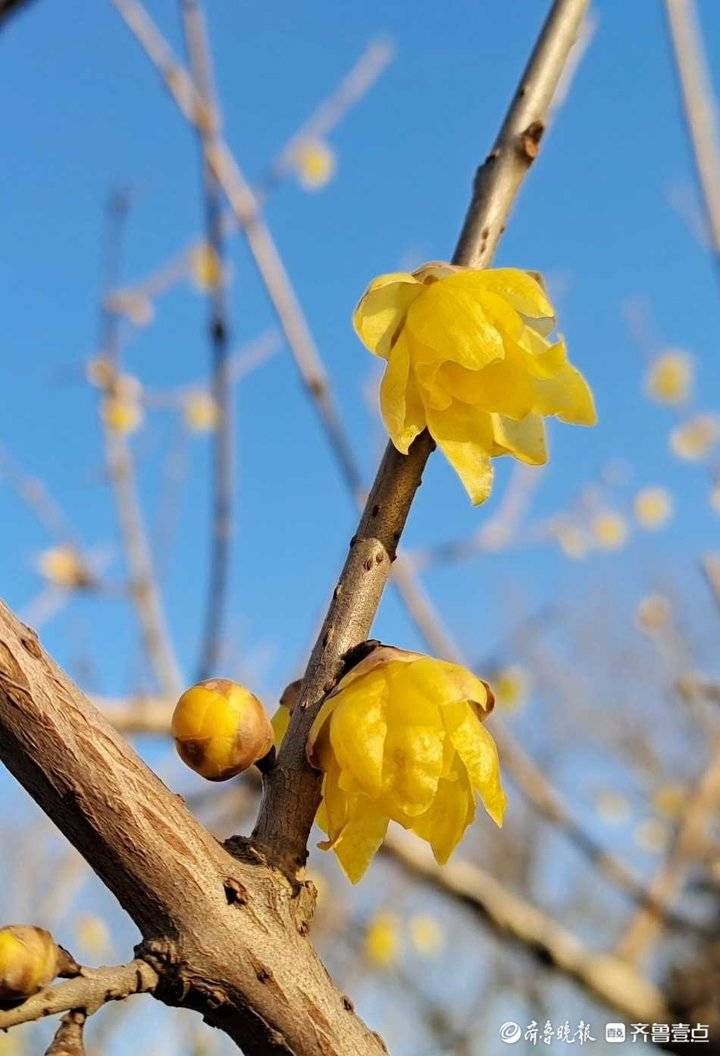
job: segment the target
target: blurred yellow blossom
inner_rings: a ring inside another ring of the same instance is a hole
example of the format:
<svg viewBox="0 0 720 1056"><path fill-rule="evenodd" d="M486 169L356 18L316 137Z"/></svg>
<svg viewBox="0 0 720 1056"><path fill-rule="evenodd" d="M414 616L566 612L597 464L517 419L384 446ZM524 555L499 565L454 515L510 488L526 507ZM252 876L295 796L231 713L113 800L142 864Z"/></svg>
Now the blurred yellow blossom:
<svg viewBox="0 0 720 1056"><path fill-rule="evenodd" d="M400 930L399 921L396 915L387 911L381 911L374 916L368 926L365 938L365 951L369 960L378 967L387 968L397 961L400 950Z"/></svg>
<svg viewBox="0 0 720 1056"><path fill-rule="evenodd" d="M704 459L720 438L720 422L715 414L704 413L698 415L675 428L670 435L670 449L676 456L685 460L696 461Z"/></svg>
<svg viewBox="0 0 720 1056"><path fill-rule="evenodd" d="M518 665L511 665L501 669L493 676L492 683L495 701L499 708L510 711L520 708L524 705L529 687L529 679L526 670Z"/></svg>
<svg viewBox="0 0 720 1056"><path fill-rule="evenodd" d="M646 393L657 402L669 405L675 405L682 402L688 398L693 380L693 362L689 354L681 349L668 349L656 357L650 365L646 379Z"/></svg>
<svg viewBox="0 0 720 1056"><path fill-rule="evenodd" d="M108 430L119 435L129 435L136 431L142 423L143 417L142 405L136 400L115 396L108 396L102 402L102 418Z"/></svg>
<svg viewBox="0 0 720 1056"><path fill-rule="evenodd" d="M482 723L492 708L492 696L484 682L459 665L385 646L376 648L344 677L325 701L311 729L308 741L308 760L324 772L321 803L316 820L329 837L318 846L334 851L351 882L359 881L382 842L391 819L430 843L437 862L445 863L475 815L475 793L479 794L488 813L498 825L502 824L506 799L501 783L497 748Z"/></svg>
<svg viewBox="0 0 720 1056"><path fill-rule="evenodd" d="M194 248L190 255L190 268L192 279L199 290L206 292L215 288L222 282L223 274L223 266L217 252L211 245L205 243Z"/></svg>
<svg viewBox="0 0 720 1056"><path fill-rule="evenodd" d="M478 270L431 262L413 272L382 275L369 284L352 317L358 336L370 351L388 361L379 394L382 416L394 446L405 454L416 436L427 428L463 483L474 505L486 500L492 488L492 457L508 454L535 466L547 462L544 417L553 416L570 423L590 425L596 421L593 397L583 376L569 363L564 341L547 339L555 325L554 310L537 278L519 269Z"/></svg>
<svg viewBox="0 0 720 1056"><path fill-rule="evenodd" d="M336 169L336 157L334 152L328 144L321 140L303 140L294 150L293 158L299 183L306 190L313 191L322 189L331 181Z"/></svg>
<svg viewBox="0 0 720 1056"><path fill-rule="evenodd" d="M688 789L680 783L669 783L658 788L652 796L652 804L655 810L669 818L677 818L681 813L688 799Z"/></svg>
<svg viewBox="0 0 720 1056"><path fill-rule="evenodd" d="M592 542L587 533L577 526L572 524L562 524L554 532L561 550L566 557L575 560L579 560L587 556L591 548Z"/></svg>
<svg viewBox="0 0 720 1056"><path fill-rule="evenodd" d="M65 589L81 589L89 587L93 578L80 553L70 545L62 545L45 550L40 553L37 563L38 571L48 582Z"/></svg>
<svg viewBox="0 0 720 1056"><path fill-rule="evenodd" d="M657 819L649 818L639 823L634 829L633 838L637 847L650 853L659 853L665 848L668 838L668 830L666 825Z"/></svg>
<svg viewBox="0 0 720 1056"><path fill-rule="evenodd" d="M16 1032L10 1033L0 1032L0 1056L22 1056L26 1051L20 1037Z"/></svg>
<svg viewBox="0 0 720 1056"><path fill-rule="evenodd" d="M638 604L635 616L636 625L639 629L651 634L659 631L669 623L672 613L670 602L666 597L656 594L645 596Z"/></svg>
<svg viewBox="0 0 720 1056"><path fill-rule="evenodd" d="M192 432L206 432L214 430L217 426L219 418L219 413L217 405L211 394L204 390L199 390L188 395L184 401L183 409L185 424Z"/></svg>
<svg viewBox="0 0 720 1056"><path fill-rule="evenodd" d="M118 291L107 301L110 311L120 315L124 315L137 327L142 327L150 324L154 317L154 307L152 301L142 293L131 291Z"/></svg>
<svg viewBox="0 0 720 1056"><path fill-rule="evenodd" d="M444 934L439 922L435 917L423 914L410 917L408 927L412 944L419 953L426 956L437 953L442 947L444 943Z"/></svg>
<svg viewBox="0 0 720 1056"><path fill-rule="evenodd" d="M94 914L83 914L75 921L75 939L92 958L97 961L106 956L110 950L110 934L107 926L101 917Z"/></svg>
<svg viewBox="0 0 720 1056"><path fill-rule="evenodd" d="M643 488L636 494L634 502L634 510L636 519L643 528L653 530L663 527L670 519L673 513L673 499L668 490L662 487L656 486Z"/></svg>
<svg viewBox="0 0 720 1056"><path fill-rule="evenodd" d="M596 798L596 808L598 815L604 822L611 823L620 823L628 818L630 811L630 806L627 798L619 793L612 791L601 791Z"/></svg>
<svg viewBox="0 0 720 1056"><path fill-rule="evenodd" d="M626 542L629 534L627 521L620 513L608 510L597 513L592 519L591 528L594 539L599 548L610 551L622 548Z"/></svg>

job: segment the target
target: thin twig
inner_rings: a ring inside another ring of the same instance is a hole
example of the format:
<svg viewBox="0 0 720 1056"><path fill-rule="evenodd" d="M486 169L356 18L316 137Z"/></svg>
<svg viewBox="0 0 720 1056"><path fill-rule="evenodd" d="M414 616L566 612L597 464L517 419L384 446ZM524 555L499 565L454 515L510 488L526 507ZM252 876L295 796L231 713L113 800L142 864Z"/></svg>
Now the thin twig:
<svg viewBox="0 0 720 1056"><path fill-rule="evenodd" d="M264 201L267 196L290 171L299 139L327 137L345 116L349 109L360 101L376 82L393 57L392 47L387 41L378 40L371 42L337 87L318 107L282 147L256 186L255 192L259 201ZM133 296L156 297L166 292L185 277L194 254L203 244L201 240L194 240L138 283L119 291ZM223 213L222 224L223 236L228 237L237 232L239 226L234 210L228 209Z"/></svg>
<svg viewBox="0 0 720 1056"><path fill-rule="evenodd" d="M203 104L205 121L196 124L201 160L205 218L206 246L219 273L208 286L208 327L212 368L212 393L218 419L214 431L212 513L210 568L205 606L205 620L198 669L198 679L204 679L217 672L223 641L223 633L227 610L230 567L230 548L233 526L234 461L233 456L233 408L229 350L229 328L225 268L226 250L222 219L222 191L205 158L217 146L222 120L215 93L212 60L203 13L198 0L181 0L182 21L192 75Z"/></svg>
<svg viewBox="0 0 720 1056"><path fill-rule="evenodd" d="M135 960L127 964L96 969L83 968L83 974L69 980L54 984L20 1004L9 1009L0 1010L0 1031L10 1027L76 1009L83 1009L89 1016L108 1001L121 1000L134 994L152 991L157 984L158 976L151 966L144 960Z"/></svg>
<svg viewBox="0 0 720 1056"><path fill-rule="evenodd" d="M717 110L712 85L710 70L694 0L665 0L665 7L673 54L682 99L685 121L694 159L713 257L716 265L720 269L720 139Z"/></svg>
<svg viewBox="0 0 720 1056"><path fill-rule="evenodd" d="M128 440L120 431L113 429L103 416L103 431L107 471L114 493L123 547L130 578L130 591L140 627L145 650L161 693L168 696L176 695L181 685L181 676L170 638L156 579L135 477L134 464ZM109 205L104 290L106 295L101 311L99 348L109 367L103 389L104 398L111 396L119 378L118 367L120 351L118 317L108 306L108 293L117 287L121 263L122 242L128 206L127 195L114 195Z"/></svg>

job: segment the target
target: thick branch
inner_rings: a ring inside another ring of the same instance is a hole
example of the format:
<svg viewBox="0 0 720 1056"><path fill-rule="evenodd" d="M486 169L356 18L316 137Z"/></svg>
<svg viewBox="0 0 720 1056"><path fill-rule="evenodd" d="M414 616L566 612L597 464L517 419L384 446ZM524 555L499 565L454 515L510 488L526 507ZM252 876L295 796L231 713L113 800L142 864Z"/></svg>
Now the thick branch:
<svg viewBox="0 0 720 1056"><path fill-rule="evenodd" d="M433 444L426 432L417 438L407 456L400 455L390 443L387 448L306 671L301 693L275 769L266 777L264 796L254 836L260 845L272 847L292 870L305 862L307 840L319 799L320 776L311 770L305 758L305 745L309 729L322 701L338 675L345 651L368 636L408 514ZM553 94L587 8L587 0L556 0L534 51L491 154L477 173L472 201L453 260L459 264L483 267L490 262L520 185L537 152Z"/></svg>
<svg viewBox="0 0 720 1056"><path fill-rule="evenodd" d="M218 844L185 807L139 759L67 677L42 650L35 635L0 604L0 758L107 885L139 927L145 939L138 952L160 975L155 995L168 1004L198 1009L209 1023L225 1031L248 1056L301 1054L307 1056L381 1056L382 1044L354 1015L351 1004L335 989L307 939L308 916L303 885L292 886L257 856L238 859Z"/></svg>
<svg viewBox="0 0 720 1056"><path fill-rule="evenodd" d="M15 1007L0 1011L0 1031L10 1027L76 1009L81 1010L89 1015L93 1014L104 1004L110 1001L122 1000L134 994L152 992L158 984L158 975L145 960L135 960L127 964L97 969L83 969L83 974L72 979L54 984Z"/></svg>

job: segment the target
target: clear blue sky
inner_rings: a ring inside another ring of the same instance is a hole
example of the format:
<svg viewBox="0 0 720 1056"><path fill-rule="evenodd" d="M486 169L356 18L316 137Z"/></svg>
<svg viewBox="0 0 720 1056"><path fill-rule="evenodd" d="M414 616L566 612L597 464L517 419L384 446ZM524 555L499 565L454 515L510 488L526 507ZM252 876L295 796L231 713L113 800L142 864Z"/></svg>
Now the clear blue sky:
<svg viewBox="0 0 720 1056"><path fill-rule="evenodd" d="M720 295L709 257L670 199L693 200L693 177L659 0L596 3L597 32L513 215L497 263L542 270L557 291L561 325L574 358L595 389L601 423L593 431L552 426L552 463L538 496L534 520L563 509L607 460L627 459L631 475L620 502L645 483L665 483L676 495L677 515L670 528L652 539L637 532L623 554L571 565L553 549L528 549L427 575L428 585L471 659L490 652L519 614L552 599L594 597L603 585L625 604L617 616L621 636L639 595L671 578L702 598L696 567L698 553L717 544L719 521L707 505L707 476L674 460L666 448L671 417L642 397L643 358L622 317L627 298L645 298L661 342L687 347L697 359L697 407L718 408ZM446 3L207 3L228 140L250 179L260 174L269 158L350 67L370 39L386 33L398 49L393 65L332 137L340 168L326 191L310 196L290 181L269 200L267 215L307 313L366 474L374 472L382 437L364 398L375 367L352 333L349 313L369 278L405 262L450 257L465 209L474 168L488 150L547 6L537 0L451 0ZM4 152L2 228L3 350L0 360L0 441L29 472L43 477L90 548L115 546L114 514L103 478L94 394L71 377L96 344L103 205L111 188L128 184L134 192L127 253L127 280L139 279L195 234L201 221L196 142L109 1L36 0L0 37ZM232 651L256 689L271 699L301 664L354 528L354 513L284 350L238 389L238 482L231 613ZM94 690L120 694L137 683L136 629L121 602L78 600L42 630L46 645ZM194 439L188 449L188 479L174 546L163 557L167 604L177 648L189 674L194 668L205 593L209 446ZM150 386L194 381L206 372L205 305L187 282L156 304L156 321L129 344L125 365ZM0 594L22 611L41 587L32 561L52 541L0 480ZM435 456L412 514L406 540L414 546L473 531L495 506L473 511L456 479ZM231 323L236 344L254 339L273 319L244 248L238 239L232 245ZM158 411L133 443L143 466L143 492L151 522L157 518L163 464L176 430L171 414ZM421 646L393 598L385 599L375 633L400 645ZM713 64L720 69L720 5L700 1ZM176 4L155 0L151 13L180 51ZM116 546L109 574L117 580L123 566Z"/></svg>
<svg viewBox="0 0 720 1056"><path fill-rule="evenodd" d="M380 438L360 396L373 365L352 334L348 314L368 278L403 261L448 257L461 222L474 167L488 148L547 5L529 0L510 5L487 1L444 5L208 4L228 139L251 178L346 70L373 36L389 34L398 49L395 63L332 138L340 162L337 178L323 193L309 196L290 183L275 193L267 215L298 289L368 475L375 463ZM93 396L85 387L57 381L94 348L103 208L109 189L121 183L134 188L126 277L140 278L197 230L200 216L195 141L110 4L77 0L71 20L58 0L38 0L3 33L4 142L3 287L5 291L0 440L58 496L89 546L113 540L113 516L102 481ZM662 561L686 562L689 550L712 542L718 526L706 508L704 475L672 462L665 443L669 417L641 399L642 358L622 319L621 302L632 295L647 298L661 338L690 348L698 359L701 406L716 404L720 377L716 353L720 301L707 255L667 199L673 188L692 192L692 172L679 112L660 5L656 0L637 0L631 5L597 4L598 30L508 229L497 261L542 270L560 287L561 324L575 358L596 389L601 424L593 431L553 429L553 462L538 503L538 514L558 509L606 458L630 458L634 484L666 480L684 501L673 528L654 544ZM285 353L242 385L238 395L238 509L232 607L236 650L274 650L260 688L277 688L302 656L352 529L353 514ZM468 648L481 653L503 619L501 585L511 578L536 602L563 577L585 575L553 555L529 553L472 568L472 576L437 571L430 582ZM130 344L126 365L150 385L181 383L202 376L206 361L203 300L185 284L157 304L157 321ZM198 440L191 451L191 472L176 546L170 557L168 602L180 653L192 668L205 572L206 444ZM132 629L118 605L88 602L46 628L45 638L63 661L71 662L85 636L97 661L99 688L119 692L131 677ZM39 586L31 561L47 539L7 489L0 489L2 592L13 606L23 607ZM469 508L458 485L437 457L413 513L408 540L428 541L469 531L487 515ZM238 343L255 337L272 319L243 246L233 245L232 326ZM172 422L160 413L138 439L151 517ZM379 624L385 637L415 641L391 601ZM176 6L153 3L152 14L180 49ZM720 10L705 2L706 38L720 48ZM606 565L619 575L623 560Z"/></svg>

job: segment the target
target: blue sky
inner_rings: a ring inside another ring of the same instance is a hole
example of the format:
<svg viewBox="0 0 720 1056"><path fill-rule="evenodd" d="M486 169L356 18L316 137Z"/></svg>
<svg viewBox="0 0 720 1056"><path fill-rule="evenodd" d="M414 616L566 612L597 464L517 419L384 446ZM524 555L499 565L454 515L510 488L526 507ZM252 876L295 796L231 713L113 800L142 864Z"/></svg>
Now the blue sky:
<svg viewBox="0 0 720 1056"><path fill-rule="evenodd" d="M428 573L427 584L470 659L489 654L522 614L550 601L579 606L604 592L613 599L620 636L640 595L663 584L682 583L704 619L712 618L696 567L699 554L718 545L718 515L709 510L706 472L673 459L666 444L672 417L642 396L645 361L626 324L623 307L630 297L646 303L660 344L682 345L696 357L698 409L716 409L720 395L718 284L707 253L672 201L694 202L694 181L659 0L596 3L597 31L513 215L496 262L541 270L557 292L561 329L596 394L601 423L592 431L552 425L552 458L531 517L532 523L567 507L607 461L624 460L628 478L617 501L625 504L638 486L663 482L674 492L678 512L670 527L656 537L636 533L623 553L571 564L552 548L529 547ZM268 201L267 216L316 336L358 457L370 479L383 438L366 398L376 380L375 365L354 336L348 319L369 278L400 265L450 257L464 215L474 169L490 147L547 5L536 0L337 4L207 2L228 142L251 180L376 36L388 35L398 52L390 68L332 137L339 172L325 191L307 195L290 179ZM104 481L94 394L81 382L82 364L96 346L103 206L113 186L133 189L125 278L139 280L200 230L201 213L196 142L109 1L74 0L71 19L61 0L37 0L1 35L5 196L2 223L3 354L0 358L0 443L28 473L43 477L88 546L108 550L115 581L123 571L110 495ZM285 350L240 385L237 394L237 522L234 546L228 675L240 671L270 701L302 663L353 531L355 515ZM178 653L189 675L195 666L205 593L209 444L193 438L186 447L187 478L173 544L163 552L165 598ZM76 600L41 631L50 651L91 689L118 695L138 685L137 631L120 601ZM148 386L172 386L196 380L206 373L205 304L185 282L157 303L155 322L128 343L125 363ZM496 507L508 467L488 508L475 510L439 456L433 457L411 517L406 539L411 547L473 532ZM22 612L41 587L32 562L53 541L0 479L0 595ZM238 347L272 326L272 315L241 240L232 242L231 327ZM157 411L135 440L149 522L157 523L165 462L178 430L171 413ZM387 595L374 633L399 645L421 646L394 597ZM720 65L720 7L706 0L699 4L714 66ZM162 0L149 8L179 52L181 44L175 3Z"/></svg>
<svg viewBox="0 0 720 1056"><path fill-rule="evenodd" d="M267 214L327 364L359 457L370 475L382 440L361 394L374 368L348 326L351 307L370 276L404 262L449 257L462 219L474 167L488 149L546 6L526 0L519 4L381 5L208 5L228 140L251 179L376 35L389 35L398 50L393 65L332 138L339 174L324 192L309 196L290 181L271 198ZM78 0L71 22L59 2L42 0L13 22L4 36L6 195L4 226L5 349L1 365L4 405L0 439L29 472L42 475L89 545L108 545L114 538L113 514L102 478L93 396L82 384L60 383L92 351L95 339L103 204L112 186L133 188L126 271L129 281L143 276L199 229L198 168L194 139L111 5ZM538 498L537 515L561 508L606 459L630 459L633 485L663 480L679 495L680 517L653 547L660 561L683 563L716 533L703 474L675 463L667 453L668 416L641 398L643 358L628 333L621 307L628 297L646 298L661 340L689 347L698 360L701 405L716 403L719 377L715 345L720 304L708 256L669 201L672 192L692 195L692 174L659 3L641 0L632 5L597 4L598 30L512 219L497 262L540 269L557 285L562 329L597 395L601 424L593 431L553 428L553 461ZM272 664L262 672L262 689L275 689L300 661L353 527L353 512L284 352L242 385L238 393L238 522L234 560L232 618L234 652L272 651ZM468 649L493 639L499 584L512 580L534 601L541 601L561 576L586 576L553 555L526 552L473 568L471 577L443 569L430 575L431 586ZM177 384L203 376L206 360L203 300L185 283L157 304L156 322L128 345L126 364L149 385ZM175 548L168 558L168 604L180 654L191 669L204 593L207 444L195 440ZM120 692L137 671L130 661L134 632L120 606L89 601L45 629L46 641L66 663L84 638L96 660L98 688ZM421 543L471 531L487 514L470 508L455 480L436 457L411 519L407 540ZM5 540L0 565L3 594L21 608L38 590L32 560L47 538L6 488L0 494ZM270 312L242 244L233 243L232 327L237 344L251 339L272 322ZM151 520L173 423L159 412L137 441ZM383 636L415 643L391 599L380 617ZM150 11L180 50L176 5L156 2ZM719 41L720 12L704 4L708 41ZM612 558L613 573L627 575L623 559ZM470 604L478 622L466 626Z"/></svg>

